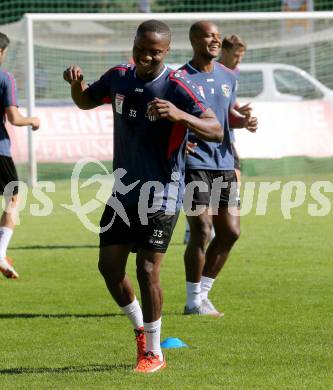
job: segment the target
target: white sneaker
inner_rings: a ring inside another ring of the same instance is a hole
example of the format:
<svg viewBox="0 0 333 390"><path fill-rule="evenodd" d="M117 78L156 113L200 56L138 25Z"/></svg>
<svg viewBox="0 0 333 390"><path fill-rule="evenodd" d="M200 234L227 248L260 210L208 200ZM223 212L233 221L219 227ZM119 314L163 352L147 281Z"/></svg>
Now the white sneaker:
<svg viewBox="0 0 333 390"><path fill-rule="evenodd" d="M0 259L0 270L6 278L15 279L19 278L19 274L17 273L13 267L13 263L11 259L7 257Z"/></svg>
<svg viewBox="0 0 333 390"><path fill-rule="evenodd" d="M207 298L202 300L200 308L200 313L201 315L205 315L217 317L223 317L224 315L224 313L218 311L214 306L211 301Z"/></svg>
<svg viewBox="0 0 333 390"><path fill-rule="evenodd" d="M208 298L203 300L202 300L201 304L202 305L191 308L187 306L184 307L184 311L183 314L186 315L201 315L205 316L222 317L224 316L224 313L218 312L209 299Z"/></svg>

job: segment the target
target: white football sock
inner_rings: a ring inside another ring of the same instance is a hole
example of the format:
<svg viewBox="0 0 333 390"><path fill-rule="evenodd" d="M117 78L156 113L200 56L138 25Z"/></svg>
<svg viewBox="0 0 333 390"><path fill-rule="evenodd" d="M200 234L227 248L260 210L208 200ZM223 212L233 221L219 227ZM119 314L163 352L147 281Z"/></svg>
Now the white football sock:
<svg viewBox="0 0 333 390"><path fill-rule="evenodd" d="M195 307L199 307L201 304L201 295L200 297L201 287L200 282L198 283L186 282L186 306L190 309Z"/></svg>
<svg viewBox="0 0 333 390"><path fill-rule="evenodd" d="M216 279L208 278L210 277L201 276L201 283L200 281L201 289L201 300L206 299L208 298L208 294L212 287L215 280Z"/></svg>
<svg viewBox="0 0 333 390"><path fill-rule="evenodd" d="M149 351L154 353L154 355L158 355L160 361L163 361L163 354L161 350L160 342L161 326L161 318L156 321L148 323L144 323L144 330L146 338L146 351L149 352Z"/></svg>
<svg viewBox="0 0 333 390"><path fill-rule="evenodd" d="M7 248L9 244L11 238L13 234L13 230L7 227L0 227L0 259L2 259L6 256Z"/></svg>
<svg viewBox="0 0 333 390"><path fill-rule="evenodd" d="M132 324L134 328L138 330L138 329L143 327L143 317L142 310L138 301L135 296L133 302L126 306L120 308L127 317L128 317Z"/></svg>

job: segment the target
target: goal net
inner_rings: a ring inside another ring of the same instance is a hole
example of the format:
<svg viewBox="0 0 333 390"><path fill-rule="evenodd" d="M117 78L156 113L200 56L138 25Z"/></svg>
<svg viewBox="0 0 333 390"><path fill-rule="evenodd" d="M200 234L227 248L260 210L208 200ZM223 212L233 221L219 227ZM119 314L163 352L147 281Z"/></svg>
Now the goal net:
<svg viewBox="0 0 333 390"><path fill-rule="evenodd" d="M85 112L75 109L71 103L69 85L62 80L62 71L71 64L79 64L82 68L87 81L92 82L113 65L130 62L134 35L138 25L144 20L152 18L164 21L171 27L172 45L166 62L172 66L181 65L191 59L192 52L188 37L189 28L194 21L208 19L216 23L222 35L239 34L247 43L247 50L244 58L239 85L239 98L241 102L253 102L254 113L259 119L259 131L254 135L240 129L236 134L236 143L247 174L295 173L328 171L333 153L333 76L333 12L272 13L222 13L116 14L28 14L20 21L2 26L1 30L9 35L11 41L6 67L15 75L23 107L41 116L42 127L29 142L22 142L23 137L17 135L19 130L14 131L14 148L16 160L24 166L30 160L29 176L38 174L39 179L61 177L66 170L63 164L72 164L81 157L95 157L105 161L112 161L112 110L107 106L96 110ZM30 177L31 181L35 181L37 177Z"/></svg>

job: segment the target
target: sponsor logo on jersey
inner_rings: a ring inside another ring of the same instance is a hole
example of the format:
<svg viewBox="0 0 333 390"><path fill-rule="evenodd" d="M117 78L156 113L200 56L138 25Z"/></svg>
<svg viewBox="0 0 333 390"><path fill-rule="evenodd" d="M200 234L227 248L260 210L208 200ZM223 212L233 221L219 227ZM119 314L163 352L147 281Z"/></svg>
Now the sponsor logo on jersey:
<svg viewBox="0 0 333 390"><path fill-rule="evenodd" d="M116 95L115 104L116 111L118 114L122 114L123 110L123 105L125 97L126 96L117 93Z"/></svg>
<svg viewBox="0 0 333 390"><path fill-rule="evenodd" d="M135 91L133 92L141 92L142 93L143 92L143 88L135 88Z"/></svg>
<svg viewBox="0 0 333 390"><path fill-rule="evenodd" d="M222 92L225 97L229 98L231 94L231 90L230 86L226 84L222 84L221 86Z"/></svg>

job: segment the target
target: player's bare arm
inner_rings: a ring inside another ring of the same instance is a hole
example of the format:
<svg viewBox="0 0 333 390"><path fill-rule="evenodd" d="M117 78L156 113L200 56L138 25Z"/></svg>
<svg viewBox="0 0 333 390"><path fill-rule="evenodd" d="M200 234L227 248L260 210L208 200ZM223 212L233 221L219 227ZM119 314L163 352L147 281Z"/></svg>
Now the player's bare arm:
<svg viewBox="0 0 333 390"><path fill-rule="evenodd" d="M71 86L71 95L74 102L80 109L86 110L95 108L99 105L91 99L87 91L88 86L83 79L83 74L82 69L76 65L72 65L64 71L63 76L64 80L68 82Z"/></svg>
<svg viewBox="0 0 333 390"><path fill-rule="evenodd" d="M13 126L31 126L33 131L34 130L38 130L39 126L40 126L40 122L39 118L35 117L25 117L21 115L21 114L16 106L10 106L5 109L8 120Z"/></svg>
<svg viewBox="0 0 333 390"><path fill-rule="evenodd" d="M207 109L199 118L189 114L179 109L169 101L164 100L157 98L155 98L151 105L150 110L154 111L158 118L168 119L173 122L177 122L182 124L186 127L191 129L197 136L204 140L211 141L222 142L224 133L221 125L217 119L214 113L211 109Z"/></svg>

